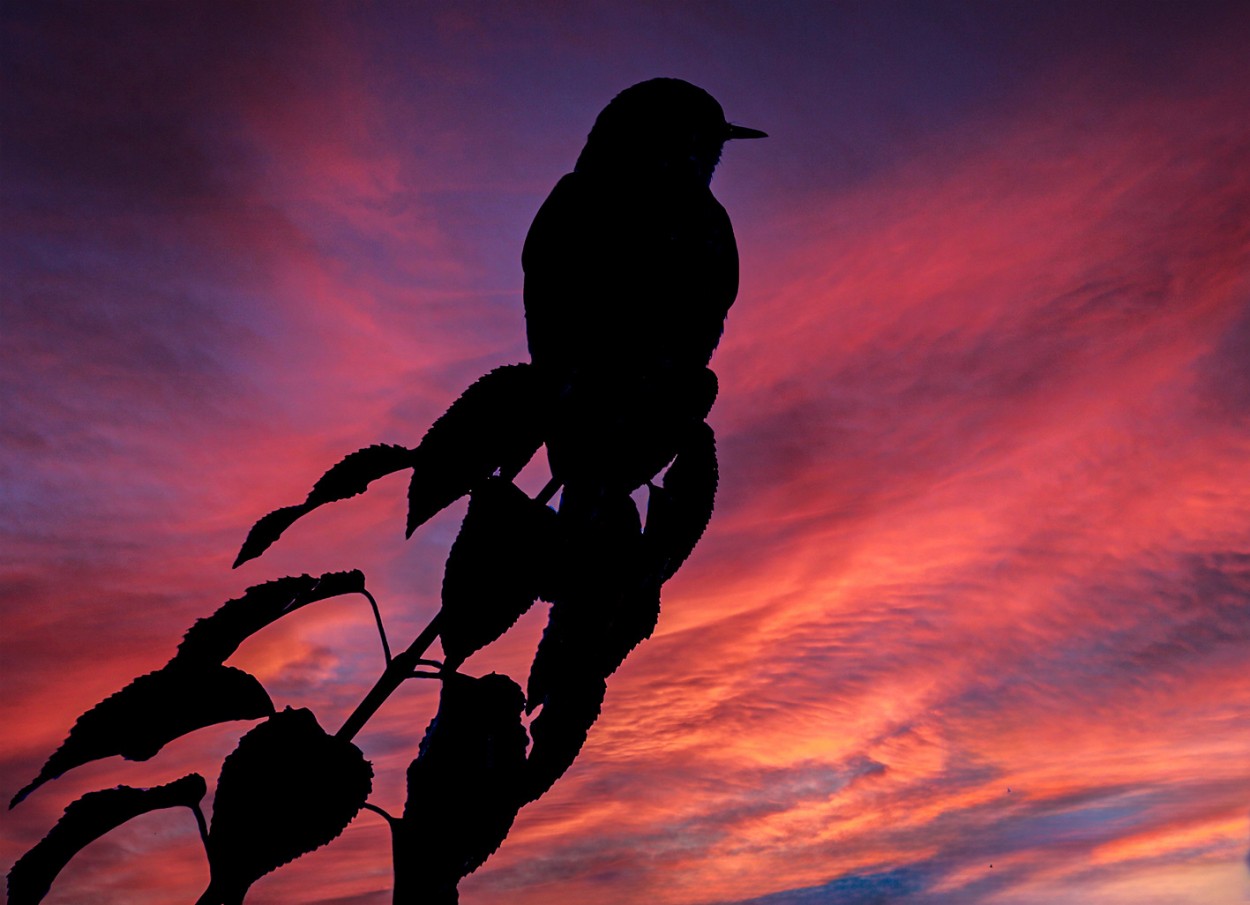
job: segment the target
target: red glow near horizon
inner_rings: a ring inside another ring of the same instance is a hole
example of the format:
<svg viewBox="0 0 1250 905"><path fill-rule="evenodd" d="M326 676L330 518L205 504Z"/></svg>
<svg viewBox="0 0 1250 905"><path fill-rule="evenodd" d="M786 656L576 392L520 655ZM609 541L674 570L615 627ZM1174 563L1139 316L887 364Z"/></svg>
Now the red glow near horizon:
<svg viewBox="0 0 1250 905"><path fill-rule="evenodd" d="M734 118L774 137L729 148L713 186L733 216L743 257L743 287L716 359L722 490L709 534L665 593L659 629L610 681L604 713L577 764L544 799L524 809L502 850L462 885L463 902L697 905L829 901L1230 905L1243 897L1250 808L1250 619L1250 159L1245 62L1231 37L1246 16L1205 6L1206 26L1069 6L1057 19L1031 8L1029 37L1002 15L827 13L804 18L701 6L627 16L537 16L522 40L511 17L275 6L248 22L205 12L194 28L129 6L117 23L57 23L30 10L9 15L5 29L31 49L15 55L7 169L3 355L6 518L4 560L6 795L27 782L80 712L169 657L186 626L247 586L284 574L362 568L400 644L429 620L462 503L404 543L402 479L302 520L263 558L231 573L228 565L253 518L296 500L343 453L374 442L413 443L471 379L524 355L519 242L546 190L571 163L596 111L617 89L661 70L707 86ZM249 641L232 662L262 677L278 705L307 706L336 727L382 668L367 607L347 598L313 606ZM139 820L90 846L64 871L46 902L192 901L207 879L192 822L173 813ZM212 780L243 726L225 725L176 741L149 763L98 761L49 784L8 815L2 845L7 864L32 845L77 795L119 783L151 785L196 769ZM389 902L389 843L382 821L364 813L337 842L259 881L248 902ZM435 706L433 683L410 683L360 735L382 807L402 807L404 769ZM465 669L522 676L545 615L541 607ZM139 48L106 88L118 28ZM751 73L724 63L758 39ZM40 55L70 53L80 69L51 68ZM114 92L145 99L136 114Z"/></svg>

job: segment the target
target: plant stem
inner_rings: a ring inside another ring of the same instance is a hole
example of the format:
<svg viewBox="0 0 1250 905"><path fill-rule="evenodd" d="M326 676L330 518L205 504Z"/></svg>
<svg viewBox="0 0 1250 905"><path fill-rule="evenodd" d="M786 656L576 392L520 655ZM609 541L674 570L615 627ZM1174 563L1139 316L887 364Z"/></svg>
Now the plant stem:
<svg viewBox="0 0 1250 905"><path fill-rule="evenodd" d="M563 484L562 480L553 476L534 498L538 503L547 504Z"/></svg>
<svg viewBox="0 0 1250 905"><path fill-rule="evenodd" d="M388 665L373 687L336 733L337 738L351 740L357 734L391 694L409 677L420 663L422 656L439 634L441 610L432 619L407 649L392 658L388 656ZM554 476L534 498L538 502L546 504L562 486L562 481ZM375 600L366 593L374 608L385 650L386 646L385 634L381 629L381 618Z"/></svg>
<svg viewBox="0 0 1250 905"><path fill-rule="evenodd" d="M193 812L196 819L200 837L205 849L206 855L208 851L208 841L209 831L207 822L203 810L198 802L191 805L190 808Z"/></svg>
<svg viewBox="0 0 1250 905"><path fill-rule="evenodd" d="M377 711L385 700L412 674L422 656L439 634L441 612L436 614L407 649L393 657L374 686L356 708L336 734L337 739L351 740Z"/></svg>
<svg viewBox="0 0 1250 905"><path fill-rule="evenodd" d="M374 615L380 638L385 660L388 665L391 661L392 657L384 627L382 618L379 607L374 597L365 589L360 592L368 599Z"/></svg>
<svg viewBox="0 0 1250 905"><path fill-rule="evenodd" d="M361 808L376 813L385 819L388 825L393 827L397 819L384 809L365 801Z"/></svg>

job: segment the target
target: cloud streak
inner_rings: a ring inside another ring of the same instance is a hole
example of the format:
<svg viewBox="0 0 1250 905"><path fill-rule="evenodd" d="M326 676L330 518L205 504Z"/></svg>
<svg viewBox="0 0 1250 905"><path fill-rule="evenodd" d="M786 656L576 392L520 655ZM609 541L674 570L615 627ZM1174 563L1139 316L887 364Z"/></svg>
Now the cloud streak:
<svg viewBox="0 0 1250 905"><path fill-rule="evenodd" d="M541 800L523 810L505 847L464 884L464 901L797 905L808 903L1230 902L1241 894L1249 792L1243 665L1250 642L1249 400L1250 147L1235 12L1213 3L1182 23L1163 8L1002 12L914 6L901 18L863 8L762 18L736 6L532 16L526 24L469 7L431 12L277 4L169 17L140 6L70 17L6 10L4 132L3 501L5 788L23 786L81 711L171 654L182 630L248 585L282 574L363 568L401 644L430 618L460 507L403 543L402 481L309 516L261 560L231 574L227 566L254 517L298 499L341 454L376 441L412 444L468 382L492 366L524 358L518 248L529 220L604 101L628 82L665 71L707 85L735 119L770 130L768 148L730 149L714 186L736 219L744 286L716 360L722 489L709 535L666 590L659 628L611 681L604 712L576 766ZM348 599L317 604L246 643L233 662L264 677L277 705L313 706L324 726L341 722L381 668L367 609ZM191 824L172 815L113 833L76 858L48 901L153 902L197 894L205 880ZM73 796L120 782L154 785L197 768L211 778L242 727L226 725L174 743L149 764L92 763L41 790L10 815L2 845L7 864L42 835ZM386 828L365 814L335 844L257 883L255 901L388 902ZM435 689L411 682L361 735L384 807L402 806L404 768L435 706ZM466 669L523 674L544 618L540 608Z"/></svg>

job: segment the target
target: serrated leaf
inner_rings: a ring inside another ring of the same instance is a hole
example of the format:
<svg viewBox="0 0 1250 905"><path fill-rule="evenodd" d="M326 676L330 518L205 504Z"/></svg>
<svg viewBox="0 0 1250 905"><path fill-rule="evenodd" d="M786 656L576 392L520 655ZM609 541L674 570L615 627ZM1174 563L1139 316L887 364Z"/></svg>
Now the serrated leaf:
<svg viewBox="0 0 1250 905"><path fill-rule="evenodd" d="M352 453L327 471L315 484L304 503L281 508L262 517L251 529L233 565L233 568L259 556L280 537L282 533L301 517L326 503L344 500L364 492L372 481L412 466L414 451L399 445L376 444Z"/></svg>
<svg viewBox="0 0 1250 905"><path fill-rule="evenodd" d="M576 676L565 673L559 682L548 686L538 714L530 723L532 748L526 761L522 785L524 802L533 801L545 794L573 763L587 739L589 731L600 714L606 691L606 682L591 675Z"/></svg>
<svg viewBox="0 0 1250 905"><path fill-rule="evenodd" d="M556 513L501 478L489 478L472 492L466 518L449 554L443 579L440 636L447 667L454 670L470 655L505 633L538 597L548 571L554 541Z"/></svg>
<svg viewBox="0 0 1250 905"><path fill-rule="evenodd" d="M382 477L413 466L414 462L414 450L399 445L375 444L350 454L326 472L316 483L305 501L308 506L315 507L330 502L343 500L365 492L369 484Z"/></svg>
<svg viewBox="0 0 1250 905"><path fill-rule="evenodd" d="M421 742L419 757L408 767L408 796L402 820L392 826L395 855L395 901L441 901L450 898L459 880L480 866L502 844L521 804L521 784L528 738L520 717L525 699L519 687L506 676L492 674L479 678L452 673L444 679L438 711Z"/></svg>
<svg viewBox="0 0 1250 905"><path fill-rule="evenodd" d="M608 493L629 493L651 479L672 460L686 432L706 418L718 392L715 374L706 368L678 373L665 373L662 380L655 375L596 373L575 378L556 404L547 441L549 463L554 476L567 486L590 485L601 487Z"/></svg>
<svg viewBox="0 0 1250 905"><path fill-rule="evenodd" d="M582 598L637 582L646 573L642 566L642 525L637 508L628 494L622 491L608 492L599 487L566 486L561 497L556 523L560 548L558 561L553 570L559 573L552 597L554 603L571 593Z"/></svg>
<svg viewBox="0 0 1250 905"><path fill-rule="evenodd" d="M324 573L317 578L316 584L310 592L288 606L287 612L311 603L347 594L362 593L366 590L363 571L352 570Z"/></svg>
<svg viewBox="0 0 1250 905"><path fill-rule="evenodd" d="M216 664L180 663L175 659L158 671L141 676L79 717L62 745L48 759L37 778L17 794L9 805L13 807L39 786L84 763L115 755L138 761L150 759L167 743L192 731L225 721L254 719L273 713L273 704L257 679L241 670Z"/></svg>
<svg viewBox="0 0 1250 905"><path fill-rule="evenodd" d="M588 676L604 680L616 670L630 651L653 632L659 616L659 588L653 570L646 568L637 509L628 496L607 496L589 502L566 493L557 517L565 544L562 562L564 575L553 600L546 627L537 649L527 685L528 709L532 711L545 697L548 686L568 681L567 676Z"/></svg>
<svg viewBox="0 0 1250 905"><path fill-rule="evenodd" d="M715 437L711 427L704 422L693 430L682 444L673 463L664 475L661 486L652 488L649 495L645 530L643 534L648 554L658 572L661 583L672 577L694 549L711 519L718 483L718 473Z"/></svg>
<svg viewBox="0 0 1250 905"><path fill-rule="evenodd" d="M224 762L215 795L212 821L207 843L211 877L210 885L199 905L232 905L241 901L251 884L268 872L335 839L353 819L367 799L372 787L372 768L354 744L323 732L310 710L287 708L248 732Z"/></svg>
<svg viewBox="0 0 1250 905"><path fill-rule="evenodd" d="M565 494L558 515L565 545L565 580L558 586L527 682L527 711L541 710L531 724L533 747L527 762L527 801L543 794L571 766L600 710L608 678L636 645L652 634L659 616L659 588L652 569L646 569L637 510L628 496Z"/></svg>
<svg viewBox="0 0 1250 905"><path fill-rule="evenodd" d="M658 622L660 603L658 592L652 590L626 594L606 594L596 600L564 600L552 605L544 632L535 653L527 684L527 710L532 711L545 700L549 690L584 676L605 680L615 672L634 648L652 634Z"/></svg>
<svg viewBox="0 0 1250 905"><path fill-rule="evenodd" d="M265 515L256 522L250 530L232 566L236 568L246 562L258 557L270 546L277 541L283 532L302 516L313 509L305 503L281 508Z"/></svg>
<svg viewBox="0 0 1250 905"><path fill-rule="evenodd" d="M365 588L363 575L358 569L346 572L326 573L318 577L304 575L281 578L248 588L243 597L229 600L210 616L199 620L188 630L179 646L175 661L188 662L221 663L233 654L245 639L288 613L314 602L349 593L362 593Z"/></svg>
<svg viewBox="0 0 1250 905"><path fill-rule="evenodd" d="M471 385L429 429L414 453L414 472L409 491L407 534L469 491L496 470L509 481L531 459L544 440L548 409L545 386L529 364L514 364L495 369Z"/></svg>
<svg viewBox="0 0 1250 905"><path fill-rule="evenodd" d="M36 905L45 897L53 881L75 854L92 842L128 820L155 810L179 806L195 809L206 792L205 779L193 773L167 784L149 788L120 787L86 794L69 805L61 818L44 838L14 864L8 875L8 905Z"/></svg>

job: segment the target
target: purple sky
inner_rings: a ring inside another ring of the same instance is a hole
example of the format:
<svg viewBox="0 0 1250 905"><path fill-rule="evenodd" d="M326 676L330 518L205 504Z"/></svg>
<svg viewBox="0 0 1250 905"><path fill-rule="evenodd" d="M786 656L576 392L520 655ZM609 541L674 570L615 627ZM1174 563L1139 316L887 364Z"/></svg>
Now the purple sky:
<svg viewBox="0 0 1250 905"><path fill-rule="evenodd" d="M403 541L404 481L397 477L303 520L261 559L229 568L253 520L302 496L341 455L376 441L412 445L468 383L496 365L525 360L519 249L535 210L574 161L597 112L623 87L660 74L685 78L714 93L732 120L769 131L769 140L729 146L712 186L736 224L743 285L716 358L721 491L709 534L665 593L659 629L610 681L605 710L577 764L544 799L524 809L503 848L461 887L464 904L950 905L1233 905L1250 892L1250 284L1250 6L1194 2L524 4L7 2L4 6L0 111L0 544L5 798L30 780L80 712L170 657L184 629L248 586L286 574L362 568L401 646L430 619L463 502ZM278 705L311 706L324 726L338 726L382 668L367 607L349 598L313 606L252 638L230 662L260 677ZM53 887L48 903L193 902L208 878L192 820L173 811L138 819L82 851ZM5 815L0 850L5 872L79 794L117 784L154 785L196 769L212 780L246 724L231 723L181 739L144 764L108 759L75 769ZM337 842L259 881L248 903L389 903L389 846L381 819L364 812ZM374 802L398 810L404 771L436 703L433 683L408 683L357 739L377 773ZM541 606L464 669L524 676L546 613ZM522 477L531 491L547 478L537 464Z"/></svg>

